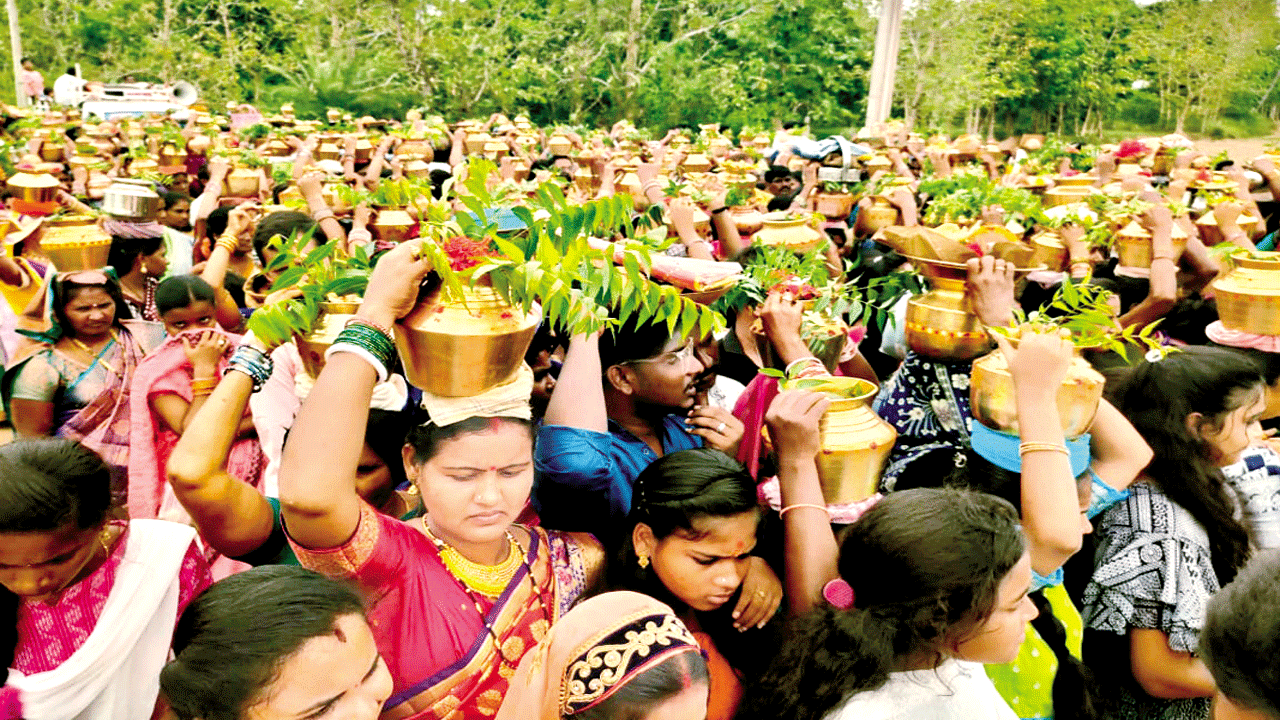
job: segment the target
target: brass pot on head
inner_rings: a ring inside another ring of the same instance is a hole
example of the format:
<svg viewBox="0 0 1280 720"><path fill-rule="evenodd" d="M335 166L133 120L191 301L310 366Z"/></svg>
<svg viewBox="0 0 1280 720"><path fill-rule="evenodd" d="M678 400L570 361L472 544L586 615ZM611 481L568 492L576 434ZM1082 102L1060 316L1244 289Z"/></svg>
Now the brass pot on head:
<svg viewBox="0 0 1280 720"><path fill-rule="evenodd" d="M1011 434L1019 434L1015 391L1012 377L1003 353L997 350L976 360L972 365L970 386L971 408L974 419L992 429ZM1093 421L1103 393L1105 378L1077 353L1073 358L1066 377L1057 394L1057 406L1063 432L1066 437L1075 437L1087 432Z"/></svg>
<svg viewBox="0 0 1280 720"><path fill-rule="evenodd" d="M824 500L826 504L845 504L863 501L878 492L880 478L884 465L897 437L897 431L872 411L868 404L878 390L874 384L862 379L843 377L826 377L793 380L783 383L784 389L800 389L823 393L830 398L830 404L820 421L821 448L816 458Z"/></svg>
<svg viewBox="0 0 1280 720"><path fill-rule="evenodd" d="M426 293L412 311L397 323L395 340L407 378L411 384L433 394L450 397L465 397L477 395L509 378L520 364L537 328L541 315L537 305L526 315L517 307L513 307L490 286L485 280L465 288L461 298L446 298L439 283Z"/></svg>

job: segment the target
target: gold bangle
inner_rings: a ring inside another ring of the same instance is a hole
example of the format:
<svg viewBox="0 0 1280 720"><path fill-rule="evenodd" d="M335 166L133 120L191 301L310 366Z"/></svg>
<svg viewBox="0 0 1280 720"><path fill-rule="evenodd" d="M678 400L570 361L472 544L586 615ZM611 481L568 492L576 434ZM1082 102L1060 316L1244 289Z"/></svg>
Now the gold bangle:
<svg viewBox="0 0 1280 720"><path fill-rule="evenodd" d="M239 245L238 238L232 235L224 234L215 242L215 248L220 247L227 250L229 254L234 254Z"/></svg>
<svg viewBox="0 0 1280 720"><path fill-rule="evenodd" d="M782 517L788 512L794 509L803 508L809 508L822 510L830 519L830 511L826 506L822 505L803 503L800 503L781 508L779 512L779 516Z"/></svg>
<svg viewBox="0 0 1280 720"><path fill-rule="evenodd" d="M1047 451L1060 453L1069 457L1070 453L1064 444L1045 442L1024 442L1019 445L1019 455L1021 456L1032 452Z"/></svg>

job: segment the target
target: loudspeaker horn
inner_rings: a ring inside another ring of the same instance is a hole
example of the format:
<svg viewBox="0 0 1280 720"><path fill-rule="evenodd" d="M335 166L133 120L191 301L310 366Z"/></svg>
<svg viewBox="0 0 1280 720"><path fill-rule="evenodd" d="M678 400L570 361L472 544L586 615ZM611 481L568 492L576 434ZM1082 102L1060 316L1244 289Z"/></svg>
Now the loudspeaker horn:
<svg viewBox="0 0 1280 720"><path fill-rule="evenodd" d="M189 106L195 103L198 98L198 90L193 84L186 81L178 81L173 86L171 91L173 101L178 104L185 106Z"/></svg>

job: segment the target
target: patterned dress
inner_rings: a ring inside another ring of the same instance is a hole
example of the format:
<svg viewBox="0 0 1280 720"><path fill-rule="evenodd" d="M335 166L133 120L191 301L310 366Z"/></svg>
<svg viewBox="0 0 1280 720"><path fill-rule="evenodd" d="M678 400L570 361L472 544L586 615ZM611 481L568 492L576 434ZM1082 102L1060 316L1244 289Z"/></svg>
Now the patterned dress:
<svg viewBox="0 0 1280 720"><path fill-rule="evenodd" d="M1220 588L1211 560L1209 538L1201 525L1185 509L1172 502L1158 487L1146 481L1131 486L1131 496L1100 516L1094 533L1097 540L1094 575L1085 589L1082 614L1087 631L1084 661L1092 666L1105 693L1115 702L1112 717L1127 720L1202 720L1208 717L1210 698L1168 700L1149 697L1135 681L1129 663L1127 635L1131 628L1157 629L1166 635L1172 651L1195 653L1208 599Z"/></svg>
<svg viewBox="0 0 1280 720"><path fill-rule="evenodd" d="M908 465L930 453L951 450L958 467L966 461L965 451L970 447L969 424L972 419L970 400L970 362L947 363L931 360L913 352L908 354L896 372L883 386L873 405L873 410L898 431L898 438L881 478L881 490L891 491Z"/></svg>

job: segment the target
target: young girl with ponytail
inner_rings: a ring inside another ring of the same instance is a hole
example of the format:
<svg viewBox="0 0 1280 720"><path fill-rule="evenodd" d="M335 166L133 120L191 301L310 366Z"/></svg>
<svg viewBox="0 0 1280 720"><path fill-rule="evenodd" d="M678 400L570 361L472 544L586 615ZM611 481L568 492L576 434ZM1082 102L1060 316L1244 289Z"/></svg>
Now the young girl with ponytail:
<svg viewBox="0 0 1280 720"><path fill-rule="evenodd" d="M766 417L778 451L787 555L786 584L794 620L791 637L762 679L750 687L738 717L744 720L784 718L799 720L880 720L927 717L942 720L1011 720L1016 717L979 665L1013 660L1036 610L1027 596L1031 578L1031 560L1016 512L1008 502L987 494L951 489L918 489L891 493L850 526L839 545L827 521L814 457L819 450L818 422L829 402L824 396L802 391L784 391L774 401Z"/></svg>
<svg viewBox="0 0 1280 720"><path fill-rule="evenodd" d="M1250 554L1250 537L1219 467L1233 463L1248 446L1265 406L1262 370L1253 360L1233 349L1189 346L1158 361L1142 361L1113 383L1108 394L1155 452L1152 460L1126 500L1100 516L1095 533L1098 542L1094 574L1084 594L1085 654L1114 704L1112 718L1175 720L1206 717L1216 685L1197 653L1206 602L1242 568Z"/></svg>

